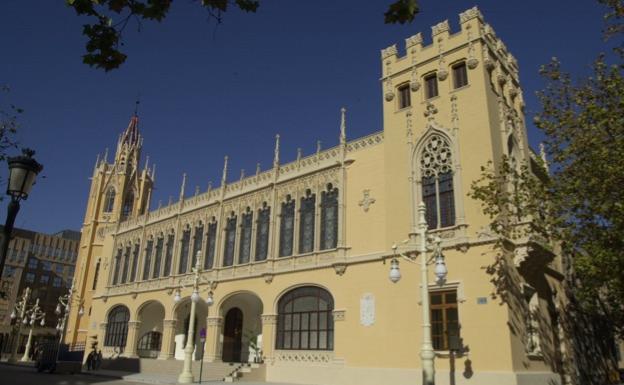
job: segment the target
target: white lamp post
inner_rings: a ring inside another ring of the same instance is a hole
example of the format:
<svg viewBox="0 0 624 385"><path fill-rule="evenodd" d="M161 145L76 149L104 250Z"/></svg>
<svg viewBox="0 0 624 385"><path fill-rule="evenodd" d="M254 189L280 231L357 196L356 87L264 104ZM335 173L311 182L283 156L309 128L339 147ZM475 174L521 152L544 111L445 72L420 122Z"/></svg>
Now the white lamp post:
<svg viewBox="0 0 624 385"><path fill-rule="evenodd" d="M29 360L29 355L31 347L32 342L33 330L36 325L37 321L40 321L40 325L42 328L45 324L45 314L42 310L39 305L39 297L31 309L26 310L26 316L22 322L24 324L29 324L30 326L28 338L24 353L20 361L24 362Z"/></svg>
<svg viewBox="0 0 624 385"><path fill-rule="evenodd" d="M15 336L11 353L8 362L12 363L16 362L16 356L18 348L21 331L22 323L23 325L25 320L27 324L27 304L30 298L31 290L29 287L26 287L23 294L22 299L15 304L12 313L10 314L10 318L15 321Z"/></svg>
<svg viewBox="0 0 624 385"><path fill-rule="evenodd" d="M434 359L435 355L432 344L431 331L430 312L428 284L428 265L433 261L435 264L434 272L437 278L438 283L442 284L446 280L447 270L441 250L441 240L438 236L434 240L435 245L433 250L434 252L432 258L428 259L426 254L428 250L427 245L427 224L425 215L426 211L426 205L422 201L418 206L418 235L420 239L420 243L416 249L420 256L421 280L421 295L423 326L423 340L420 353L422 364L424 385L435 385ZM398 282L401 278L401 274L399 268L399 262L396 258L392 258L389 279L394 283ZM403 259L412 263L416 263L414 260L416 256L413 257L400 253L399 254ZM392 247L395 253L398 246L394 245ZM414 239L410 237L413 246Z"/></svg>
<svg viewBox="0 0 624 385"><path fill-rule="evenodd" d="M55 309L55 314L60 317L56 327L56 330L60 333L59 340L59 349L60 351L60 346L63 342L65 334L67 323L67 319L69 315L71 308L72 303L74 302L79 305L78 316L82 316L84 312L83 307L81 303L82 302L79 297L74 296L74 286L76 280L72 281L72 285L66 294L58 297L58 303ZM58 357L58 351L57 354Z"/></svg>
<svg viewBox="0 0 624 385"><path fill-rule="evenodd" d="M194 348L193 344L195 324L196 303L200 301L201 299L199 292L199 284L202 279L200 275L201 271L200 264L201 251L197 251L196 266L192 268L194 276L191 298L191 306L189 318L189 325L187 333L186 345L184 351L184 362L183 369L178 378L178 383L194 383L194 378L192 372L192 356ZM175 303L179 303L182 299L180 290L185 287L180 284L180 287L176 289L173 300ZM213 305L213 292L209 291L205 301L208 306ZM213 286L211 281L209 287L210 288Z"/></svg>

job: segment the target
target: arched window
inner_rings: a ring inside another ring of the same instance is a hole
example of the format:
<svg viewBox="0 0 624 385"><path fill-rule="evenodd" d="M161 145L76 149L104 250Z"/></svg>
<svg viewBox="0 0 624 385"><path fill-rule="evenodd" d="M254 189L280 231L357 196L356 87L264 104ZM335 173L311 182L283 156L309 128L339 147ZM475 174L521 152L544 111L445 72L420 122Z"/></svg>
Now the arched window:
<svg viewBox="0 0 624 385"><path fill-rule="evenodd" d="M155 356L154 352L155 353L159 352L161 348L162 333L155 331L151 331L144 334L139 340L137 347L137 352L140 357L151 357Z"/></svg>
<svg viewBox="0 0 624 385"><path fill-rule="evenodd" d="M182 274L188 272L188 256L191 231L189 227L188 229L184 230L182 235L179 264L178 274Z"/></svg>
<svg viewBox="0 0 624 385"><path fill-rule="evenodd" d="M333 336L334 330L333 311L334 305L332 295L321 287L307 286L294 289L283 295L278 302L278 314L276 348L280 349L305 350L333 350Z"/></svg>
<svg viewBox="0 0 624 385"><path fill-rule="evenodd" d="M130 265L131 247L129 244L125 249L125 252L123 258L123 263L121 275L120 283L126 283L128 279L129 269Z"/></svg>
<svg viewBox="0 0 624 385"><path fill-rule="evenodd" d="M197 253L200 252L202 245L204 229L204 225L200 222L198 226L195 229L193 240L193 246L191 258L191 268L196 266L197 259Z"/></svg>
<svg viewBox="0 0 624 385"><path fill-rule="evenodd" d="M112 281L112 285L116 285L119 281L119 274L121 266L122 260L122 248L119 248L115 257L114 263L114 267Z"/></svg>
<svg viewBox="0 0 624 385"><path fill-rule="evenodd" d="M142 280L146 280L149 279L150 272L152 260L153 243L153 239L149 239L146 244L144 260Z"/></svg>
<svg viewBox="0 0 624 385"><path fill-rule="evenodd" d="M106 192L104 202L104 212L109 213L113 211L114 207L115 197L116 193L114 188L110 186Z"/></svg>
<svg viewBox="0 0 624 385"><path fill-rule="evenodd" d="M205 254L204 265L204 269L212 269L213 267L215 255L216 247L217 221L216 223L214 216L212 222L208 224L208 228L206 248Z"/></svg>
<svg viewBox="0 0 624 385"><path fill-rule="evenodd" d="M321 197L321 244L320 249L322 250L336 248L337 246L338 218L338 189L334 188L330 183L327 187L327 191L322 192Z"/></svg>
<svg viewBox="0 0 624 385"><path fill-rule="evenodd" d="M239 264L243 264L248 263L250 259L251 247L253 213L248 206L246 212L242 214L241 221L241 228L239 250Z"/></svg>
<svg viewBox="0 0 624 385"><path fill-rule="evenodd" d="M163 252L164 238L162 235L157 238L156 245L154 263L154 267L152 275L152 278L158 278L160 275L161 264Z"/></svg>
<svg viewBox="0 0 624 385"><path fill-rule="evenodd" d="M133 191L129 191L126 196L123 203L122 212L122 217L123 219L127 218L132 214L135 196Z"/></svg>
<svg viewBox="0 0 624 385"><path fill-rule="evenodd" d="M306 196L301 198L300 219L299 244L299 253L306 253L314 251L314 239L315 217L315 212L316 196L308 189L306 192Z"/></svg>
<svg viewBox="0 0 624 385"><path fill-rule="evenodd" d="M128 308L124 306L117 306L111 310L108 316L104 346L121 347L125 347L126 343L128 328L128 322L130 317Z"/></svg>
<svg viewBox="0 0 624 385"><path fill-rule="evenodd" d="M170 275L173 255L174 240L175 236L172 232L167 237L166 247L165 252L165 258L163 270L163 277L166 277Z"/></svg>
<svg viewBox="0 0 624 385"><path fill-rule="evenodd" d="M267 203L265 201L262 208L258 210L257 226L256 233L256 238L255 261L261 261L267 259L268 249L269 232L270 222L270 207L267 207Z"/></svg>
<svg viewBox="0 0 624 385"><path fill-rule="evenodd" d="M288 195L285 202L282 202L281 207L280 237L280 242L279 255L280 257L293 255L293 242L294 220L295 201L291 199L290 195Z"/></svg>
<svg viewBox="0 0 624 385"><path fill-rule="evenodd" d="M451 226L455 225L455 213L452 164L452 155L449 143L445 138L438 134L434 134L429 137L424 146L420 159L420 165L422 177L422 200L425 204L427 210L426 217L429 230Z"/></svg>
<svg viewBox="0 0 624 385"><path fill-rule="evenodd" d="M133 251L132 254L132 261L131 270L130 274L129 281L132 282L136 281L137 277L137 273L139 258L140 247L140 243L138 240L134 245Z"/></svg>
<svg viewBox="0 0 624 385"><path fill-rule="evenodd" d="M224 256L223 266L232 266L234 259L234 255L236 235L236 230L237 216L232 212L230 216L226 221L225 235Z"/></svg>

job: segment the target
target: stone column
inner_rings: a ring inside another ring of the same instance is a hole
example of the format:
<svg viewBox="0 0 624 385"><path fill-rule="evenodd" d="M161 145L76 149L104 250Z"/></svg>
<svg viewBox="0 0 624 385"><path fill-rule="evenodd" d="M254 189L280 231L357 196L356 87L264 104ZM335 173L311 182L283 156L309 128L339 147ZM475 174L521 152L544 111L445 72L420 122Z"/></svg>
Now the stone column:
<svg viewBox="0 0 624 385"><path fill-rule="evenodd" d="M161 349L158 359L172 359L174 355L174 343L176 323L178 321L175 319L164 319L163 322L163 331Z"/></svg>
<svg viewBox="0 0 624 385"><path fill-rule="evenodd" d="M262 326L262 357L264 361L269 362L273 362L273 353L275 342L275 337L277 322L277 315L273 314L261 314Z"/></svg>
<svg viewBox="0 0 624 385"><path fill-rule="evenodd" d="M221 342L220 340L223 321L223 317L217 316L210 316L206 318L207 329L206 327L206 341L205 352L204 357L206 362L221 362L222 358L221 353Z"/></svg>
<svg viewBox="0 0 624 385"><path fill-rule="evenodd" d="M106 332L107 326L107 322L102 321L104 322L100 322L99 327L98 334L97 339L98 337L98 349L103 351L101 352L104 353L104 347Z"/></svg>
<svg viewBox="0 0 624 385"><path fill-rule="evenodd" d="M137 346L139 337L138 335L138 331L140 327L141 323L140 321L128 321L128 330L125 349L122 355L123 357L132 358L137 358Z"/></svg>
<svg viewBox="0 0 624 385"><path fill-rule="evenodd" d="M332 313L334 324L334 334L333 343L334 347L333 349L335 357L344 357L343 353L344 345L340 343L341 337L344 338L346 325L345 320L346 311L343 309L335 309Z"/></svg>

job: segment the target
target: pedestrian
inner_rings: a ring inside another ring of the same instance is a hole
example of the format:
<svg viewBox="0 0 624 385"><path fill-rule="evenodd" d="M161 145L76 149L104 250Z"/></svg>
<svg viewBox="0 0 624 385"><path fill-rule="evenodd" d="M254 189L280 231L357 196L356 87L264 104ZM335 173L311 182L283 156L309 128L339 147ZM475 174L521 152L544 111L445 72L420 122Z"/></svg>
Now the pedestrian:
<svg viewBox="0 0 624 385"><path fill-rule="evenodd" d="M94 366L95 354L94 350L92 350L87 357L86 363L88 372L89 371L92 370Z"/></svg>
<svg viewBox="0 0 624 385"><path fill-rule="evenodd" d="M98 369L99 371L102 361L102 352L103 351L99 350L96 355L95 358L95 369Z"/></svg>

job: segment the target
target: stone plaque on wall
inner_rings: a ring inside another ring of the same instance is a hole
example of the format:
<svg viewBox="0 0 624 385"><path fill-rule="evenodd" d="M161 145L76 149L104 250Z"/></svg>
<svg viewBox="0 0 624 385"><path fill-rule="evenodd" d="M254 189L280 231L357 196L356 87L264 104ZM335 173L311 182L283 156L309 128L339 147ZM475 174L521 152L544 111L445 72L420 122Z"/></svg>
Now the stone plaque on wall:
<svg viewBox="0 0 624 385"><path fill-rule="evenodd" d="M360 323L364 326L372 326L375 321L375 299L372 293L366 293L361 296L360 302Z"/></svg>

